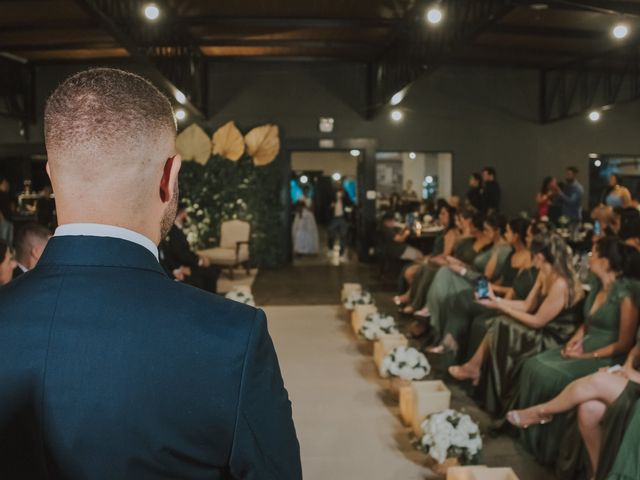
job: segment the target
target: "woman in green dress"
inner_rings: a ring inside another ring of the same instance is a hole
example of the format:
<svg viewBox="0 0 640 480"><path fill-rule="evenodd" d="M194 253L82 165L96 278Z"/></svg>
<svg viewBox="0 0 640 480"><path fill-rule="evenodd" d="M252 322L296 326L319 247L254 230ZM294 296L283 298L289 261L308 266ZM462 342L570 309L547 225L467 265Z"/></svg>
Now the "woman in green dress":
<svg viewBox="0 0 640 480"><path fill-rule="evenodd" d="M413 314L425 306L428 293L436 275L441 268L459 261L468 264L472 263L477 256L491 248L493 239L486 236L484 232L484 216L478 212L463 211L458 215L457 222L462 232L462 236L455 245L452 256L435 258L421 269L420 276L415 279L411 289L411 304L404 308L403 313L408 314ZM418 320L411 325L410 332L415 337L421 336L428 329L428 322L424 315L417 315Z"/></svg>
<svg viewBox="0 0 640 480"><path fill-rule="evenodd" d="M425 258L419 263L415 263L408 266L403 270L401 277L401 284L400 291L407 290L406 293L394 297L393 300L396 305L400 306L410 301L410 291L405 288L412 285L415 279L420 277L419 271L431 261L435 261L439 258L445 259L448 256L453 255L455 245L460 236L460 232L457 226L457 209L448 205L442 205L438 212L438 218L439 224L445 228L435 239L431 255Z"/></svg>
<svg viewBox="0 0 640 480"><path fill-rule="evenodd" d="M595 372L599 369L621 362L635 343L635 335L638 325L637 311L626 275L633 272L625 272L626 249L630 249L615 237L604 237L594 244L590 261L591 279L589 292L584 305L585 320L565 346L547 350L526 361L521 374L517 405L523 407L539 404L555 396L573 380ZM567 428L566 415L558 415L550 425L532 427L522 432L522 439L526 448L542 463L547 465L555 463L562 435Z"/></svg>
<svg viewBox="0 0 640 480"><path fill-rule="evenodd" d="M636 479L640 463L638 445L640 441L640 430L632 430L630 425L640 425L638 404L640 400L640 373L637 369L640 365L640 331L635 346L629 353L622 367L603 367L597 372L573 381L556 397L544 403L508 413L507 418L514 426L523 428L552 422L554 416L577 410L577 426L582 437L592 472L597 480L608 479ZM573 478L579 466L570 464L580 461L582 446L575 441L575 423L568 427L558 453L560 470L563 478ZM627 250L624 263L627 271L637 275L640 270L640 255L632 248ZM640 300L638 280L628 280L634 301L629 305L637 318Z"/></svg>
<svg viewBox="0 0 640 480"><path fill-rule="evenodd" d="M518 272L512 268L511 261L522 261L530 263L530 254L525 250L513 255L513 244L516 243L510 224L522 229L522 240L521 244L524 248L524 234L528 222L523 219L514 220L506 226L507 236L511 242L503 240L505 225L503 217L496 214L490 214L485 221L484 230L486 236L493 239L493 248L476 256L472 265L464 265L458 262L453 263L447 268L442 268L437 274L427 295L427 309L431 316L430 323L435 332L434 345L426 350L435 354L450 353L454 359L460 351L465 349L467 336L471 322L475 314L481 313L483 308L475 302L474 289L479 278L484 275L488 279L499 284L506 283L510 285Z"/></svg>
<svg viewBox="0 0 640 480"><path fill-rule="evenodd" d="M448 368L450 375L457 380L470 380L477 386L483 378L482 395L485 408L491 413L501 417L513 404L523 363L533 355L566 342L575 330L583 293L572 265L571 252L563 239L554 234L536 236L531 247L534 264L539 270L538 278L532 290L524 301L506 300L498 297L491 291L488 299L478 300L480 304L498 311L502 314L490 320L491 324L483 340L471 359L465 364Z"/></svg>
<svg viewBox="0 0 640 480"><path fill-rule="evenodd" d="M512 230L515 235L512 239L514 252L525 252L520 257L517 264L519 269L511 285L507 286L508 280L503 285L491 284L492 289L497 295L509 300L525 300L536 283L538 272L537 268L533 265L531 257L531 242L536 235L548 232L548 223L535 220L527 224L524 236L521 228L512 225ZM472 320L469 335L467 350L462 358L470 359L480 345L486 334L491 320L495 315L495 311L475 303L477 313ZM504 275L508 277L509 271Z"/></svg>

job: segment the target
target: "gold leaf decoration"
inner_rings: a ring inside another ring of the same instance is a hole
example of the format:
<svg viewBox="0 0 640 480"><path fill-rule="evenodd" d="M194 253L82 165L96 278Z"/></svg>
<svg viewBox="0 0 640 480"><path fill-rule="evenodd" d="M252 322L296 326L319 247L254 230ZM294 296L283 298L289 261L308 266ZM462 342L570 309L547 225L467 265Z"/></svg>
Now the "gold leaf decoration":
<svg viewBox="0 0 640 480"><path fill-rule="evenodd" d="M212 138L212 150L214 155L219 155L230 160L235 161L239 160L243 154L245 149L244 140L242 135L232 120L218 129L214 134Z"/></svg>
<svg viewBox="0 0 640 480"><path fill-rule="evenodd" d="M275 125L268 124L263 126L257 127L250 131L245 137L245 141L247 148L247 152L253 159L255 166L265 166L272 162L278 155L280 149L279 128Z"/></svg>
<svg viewBox="0 0 640 480"><path fill-rule="evenodd" d="M194 160L202 165L206 164L211 154L211 143L209 137L201 127L194 123L181 132L176 139L176 150L184 160Z"/></svg>

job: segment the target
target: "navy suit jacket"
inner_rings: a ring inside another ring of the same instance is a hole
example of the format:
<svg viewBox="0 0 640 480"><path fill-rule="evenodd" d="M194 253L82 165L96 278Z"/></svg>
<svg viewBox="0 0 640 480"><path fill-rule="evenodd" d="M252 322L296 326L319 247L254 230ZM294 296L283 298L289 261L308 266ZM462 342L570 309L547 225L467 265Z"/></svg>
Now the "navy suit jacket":
<svg viewBox="0 0 640 480"><path fill-rule="evenodd" d="M73 236L52 238L36 268L0 289L0 479L218 479L222 478L273 479L297 479L302 478L298 445L288 398L263 312L170 280L150 252L135 243L112 238Z"/></svg>

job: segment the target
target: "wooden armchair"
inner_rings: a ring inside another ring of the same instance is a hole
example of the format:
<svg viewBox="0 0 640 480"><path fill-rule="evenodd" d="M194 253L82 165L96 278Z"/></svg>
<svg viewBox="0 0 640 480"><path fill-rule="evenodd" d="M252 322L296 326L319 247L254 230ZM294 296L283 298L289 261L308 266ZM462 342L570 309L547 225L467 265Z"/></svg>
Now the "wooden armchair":
<svg viewBox="0 0 640 480"><path fill-rule="evenodd" d="M251 225L247 222L236 220L231 220L222 223L221 228L220 243L219 247L200 251L199 254L206 257L210 260L212 265L214 265L229 269L229 278L233 279L234 273L234 269L243 265L248 275L250 272L249 262L250 258L249 250Z"/></svg>

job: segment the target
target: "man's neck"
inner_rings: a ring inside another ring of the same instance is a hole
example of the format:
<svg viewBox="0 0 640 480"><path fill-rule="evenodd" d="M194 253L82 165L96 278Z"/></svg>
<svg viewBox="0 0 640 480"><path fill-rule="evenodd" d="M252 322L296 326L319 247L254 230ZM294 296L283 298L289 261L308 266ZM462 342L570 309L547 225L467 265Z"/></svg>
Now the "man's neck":
<svg viewBox="0 0 640 480"><path fill-rule="evenodd" d="M72 224L95 224L119 227L135 232L146 237L152 241L157 245L160 243L160 228L151 228L150 226L117 217L105 216L64 215L62 212L58 217L59 219L59 225Z"/></svg>

